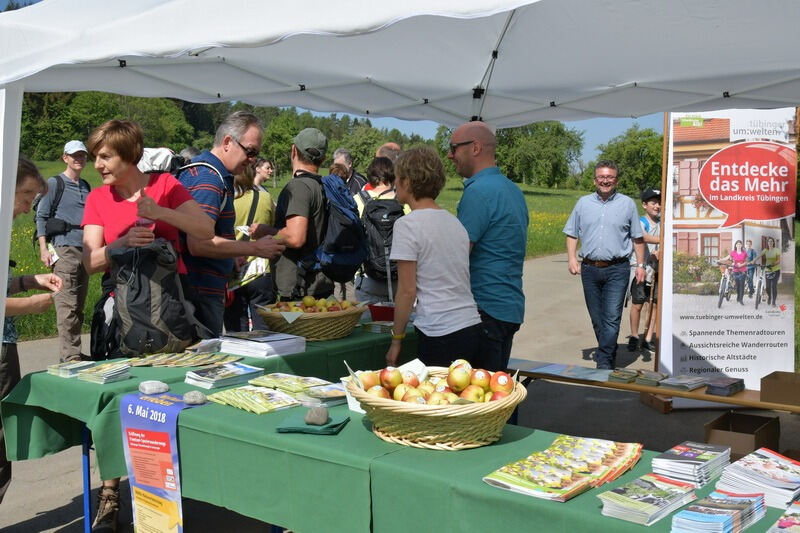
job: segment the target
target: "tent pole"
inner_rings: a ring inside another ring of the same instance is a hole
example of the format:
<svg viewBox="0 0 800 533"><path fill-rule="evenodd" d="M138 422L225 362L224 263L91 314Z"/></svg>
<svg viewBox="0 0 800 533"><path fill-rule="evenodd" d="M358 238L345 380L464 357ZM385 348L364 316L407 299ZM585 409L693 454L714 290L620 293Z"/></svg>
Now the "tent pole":
<svg viewBox="0 0 800 533"><path fill-rule="evenodd" d="M21 121L21 111L23 95L23 85L18 82L0 87L0 123L2 127L0 134L0 159L2 163L0 191L0 234L6 236L4 245L0 244L0 280L4 283L8 276L10 240L18 159ZM0 323L5 316L5 304L6 298L5 291L0 291Z"/></svg>

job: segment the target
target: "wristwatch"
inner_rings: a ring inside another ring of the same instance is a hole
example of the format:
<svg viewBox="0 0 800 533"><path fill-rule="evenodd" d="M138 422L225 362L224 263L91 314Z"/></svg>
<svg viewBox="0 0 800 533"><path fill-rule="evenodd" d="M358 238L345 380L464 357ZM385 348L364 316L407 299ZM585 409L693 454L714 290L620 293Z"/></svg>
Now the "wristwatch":
<svg viewBox="0 0 800 533"><path fill-rule="evenodd" d="M645 264L643 263L637 263L637 268L645 268Z"/></svg>

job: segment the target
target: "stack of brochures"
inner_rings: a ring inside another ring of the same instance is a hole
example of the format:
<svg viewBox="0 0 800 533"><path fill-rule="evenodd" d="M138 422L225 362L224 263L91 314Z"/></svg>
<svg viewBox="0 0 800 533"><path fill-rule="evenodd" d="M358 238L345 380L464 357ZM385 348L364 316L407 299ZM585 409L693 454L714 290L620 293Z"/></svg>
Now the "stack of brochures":
<svg viewBox="0 0 800 533"><path fill-rule="evenodd" d="M246 382L250 379L263 373L263 369L238 362L233 362L220 365L207 366L193 371L186 371L185 383L203 388L210 389L228 386Z"/></svg>
<svg viewBox="0 0 800 533"><path fill-rule="evenodd" d="M243 357L219 353L196 353L187 351L182 353L171 353L153 354L131 360L131 366L174 367L204 366L212 364L220 364L238 361Z"/></svg>
<svg viewBox="0 0 800 533"><path fill-rule="evenodd" d="M660 382L666 378L666 374L659 372L655 371L641 370L635 380L635 383L642 385L651 386L658 386Z"/></svg>
<svg viewBox="0 0 800 533"><path fill-rule="evenodd" d="M726 467L716 485L717 490L738 493L764 493L766 505L783 509L800 496L800 463L779 454L767 448L760 448Z"/></svg>
<svg viewBox="0 0 800 533"><path fill-rule="evenodd" d="M250 385L221 391L212 394L208 396L208 400L221 404L231 406L258 414L262 414L300 405L297 400L283 391L262 387L258 387Z"/></svg>
<svg viewBox="0 0 800 533"><path fill-rule="evenodd" d="M800 530L800 501L793 501L778 520L766 533L795 533Z"/></svg>
<svg viewBox="0 0 800 533"><path fill-rule="evenodd" d="M686 441L651 459L654 473L692 484L698 489L720 475L724 467L730 463L730 448L726 446L694 442Z"/></svg>
<svg viewBox="0 0 800 533"><path fill-rule="evenodd" d="M296 394L296 398L303 404L309 406L313 406L317 405L329 407L346 403L347 399L345 389L343 383L336 383L334 384L322 385L308 388L301 392Z"/></svg>
<svg viewBox="0 0 800 533"><path fill-rule="evenodd" d="M678 508L696 499L692 485L660 476L656 474L648 473L624 485L597 495L603 503L602 515L608 516L648 526L654 523Z"/></svg>
<svg viewBox="0 0 800 533"><path fill-rule="evenodd" d="M762 518L766 512L763 494L738 494L721 491L715 491L680 511L673 516L671 533L702 533L706 532L735 533L743 531Z"/></svg>
<svg viewBox="0 0 800 533"><path fill-rule="evenodd" d="M627 383L631 383L636 379L639 374L637 370L630 370L622 368L617 368L612 371L609 376L608 381L610 382Z"/></svg>
<svg viewBox="0 0 800 533"><path fill-rule="evenodd" d="M548 500L563 502L589 489L613 480L631 468L640 459L642 445L637 443L623 443L596 439L559 435L550 447L540 452L535 452L523 459L510 463L482 478L486 483L499 488Z"/></svg>
<svg viewBox="0 0 800 533"><path fill-rule="evenodd" d="M102 384L129 379L130 377L130 366L128 360L122 361L101 363L78 372L76 377L80 380Z"/></svg>
<svg viewBox="0 0 800 533"><path fill-rule="evenodd" d="M299 376L285 373L276 372L257 377L248 381L252 385L279 389L291 393L298 393L310 388L325 385L332 385L329 381L314 377Z"/></svg>
<svg viewBox="0 0 800 533"><path fill-rule="evenodd" d="M78 372L88 368L94 366L95 362L91 361L70 361L66 362L48 365L47 369L47 373L55 376L67 378L76 377Z"/></svg>
<svg viewBox="0 0 800 533"><path fill-rule="evenodd" d="M256 330L248 332L230 332L220 338L220 344L219 351L229 354L260 358L305 352L306 346L306 339L300 336L263 330Z"/></svg>
<svg viewBox="0 0 800 533"><path fill-rule="evenodd" d="M744 390L744 380L741 378L733 378L722 376L707 379L707 383L706 394L709 394L721 396L730 396Z"/></svg>
<svg viewBox="0 0 800 533"><path fill-rule="evenodd" d="M663 379L658 385L662 387L676 390L691 391L704 386L706 382L706 378L687 375L680 375Z"/></svg>

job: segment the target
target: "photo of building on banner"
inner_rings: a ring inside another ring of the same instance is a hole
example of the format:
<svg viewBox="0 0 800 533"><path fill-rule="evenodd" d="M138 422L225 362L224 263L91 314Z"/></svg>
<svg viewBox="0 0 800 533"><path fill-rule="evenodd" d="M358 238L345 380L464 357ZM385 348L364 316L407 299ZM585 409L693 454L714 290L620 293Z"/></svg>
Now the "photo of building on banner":
<svg viewBox="0 0 800 533"><path fill-rule="evenodd" d="M760 378L774 371L794 371L794 296L795 244L794 226L797 168L795 108L769 110L729 110L693 113L672 113L669 117L669 148L667 181L662 210L664 221L663 311L661 319L661 368L670 373L718 377L723 376L743 378L747 389L760 390Z"/></svg>

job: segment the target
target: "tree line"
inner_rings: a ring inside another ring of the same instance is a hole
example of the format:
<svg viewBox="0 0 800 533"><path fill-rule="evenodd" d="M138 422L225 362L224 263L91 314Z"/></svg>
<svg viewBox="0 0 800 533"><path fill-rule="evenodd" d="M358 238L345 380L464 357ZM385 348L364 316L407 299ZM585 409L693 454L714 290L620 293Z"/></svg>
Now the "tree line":
<svg viewBox="0 0 800 533"><path fill-rule="evenodd" d="M319 115L293 108L255 107L240 103L198 104L170 98L145 98L90 91L86 92L26 93L23 100L21 132L21 152L36 160L54 160L60 157L64 142L70 139L85 139L94 128L107 120L116 118L136 120L143 128L146 146L167 147L178 151L190 145L202 150L211 147L216 128L224 116L235 110L246 109L260 117L265 126L261 155L274 162L280 173L290 168L289 156L292 140L298 131L307 127L316 127L328 137L330 152L339 147L346 147L353 155L355 167L363 172L379 146L387 141L396 142L405 149L425 145L438 150L450 175L456 176L454 168L447 158L451 129L440 125L433 140L414 134L408 135L396 129L375 128L369 119L337 114ZM591 189L594 161L585 163L580 159L584 144L583 133L555 121L544 121L520 127L502 129L497 131L497 158L499 166L514 182L553 188ZM637 193L644 188L661 184L661 135L650 129L635 127L599 147L600 159L614 159L621 168L619 189L627 193Z"/></svg>

